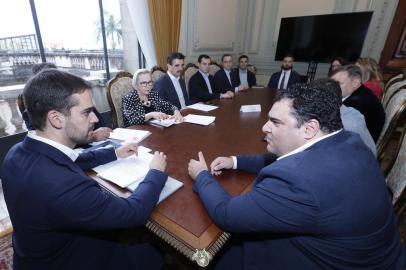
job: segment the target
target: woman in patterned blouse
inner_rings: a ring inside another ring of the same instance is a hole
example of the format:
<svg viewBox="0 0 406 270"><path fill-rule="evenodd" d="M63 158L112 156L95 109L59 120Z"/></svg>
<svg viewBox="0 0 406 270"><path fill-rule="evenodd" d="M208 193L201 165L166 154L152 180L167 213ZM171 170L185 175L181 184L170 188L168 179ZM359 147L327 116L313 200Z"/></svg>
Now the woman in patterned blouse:
<svg viewBox="0 0 406 270"><path fill-rule="evenodd" d="M134 90L123 96L122 101L123 119L125 127L135 125L144 124L144 122L154 119L162 120L170 117L174 117L176 121L182 122L184 120L177 107L159 97L157 92L151 90L153 85L151 74L147 69L139 69L134 74L132 84Z"/></svg>

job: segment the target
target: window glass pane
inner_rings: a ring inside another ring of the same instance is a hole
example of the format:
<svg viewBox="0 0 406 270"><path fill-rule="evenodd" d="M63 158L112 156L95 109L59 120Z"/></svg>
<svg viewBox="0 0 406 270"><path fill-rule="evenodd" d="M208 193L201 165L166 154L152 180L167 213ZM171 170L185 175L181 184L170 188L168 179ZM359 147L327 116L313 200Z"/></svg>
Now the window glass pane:
<svg viewBox="0 0 406 270"><path fill-rule="evenodd" d="M32 74L32 65L40 61L40 57L35 32L29 1L25 0L2 0L0 3L0 94L0 137L21 132L26 130L17 105L17 97L22 91L25 82Z"/></svg>

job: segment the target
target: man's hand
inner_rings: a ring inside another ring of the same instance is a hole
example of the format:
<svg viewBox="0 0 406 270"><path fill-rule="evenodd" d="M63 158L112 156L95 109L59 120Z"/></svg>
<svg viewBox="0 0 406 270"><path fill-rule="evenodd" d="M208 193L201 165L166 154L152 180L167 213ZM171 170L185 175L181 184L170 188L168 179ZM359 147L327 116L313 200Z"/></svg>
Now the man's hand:
<svg viewBox="0 0 406 270"><path fill-rule="evenodd" d="M211 163L210 167L211 169L211 173L215 175L219 175L222 173L222 169L232 169L234 165L233 159L230 157L218 157Z"/></svg>
<svg viewBox="0 0 406 270"><path fill-rule="evenodd" d="M238 88L239 91L244 91L248 89L248 86L244 85L241 84Z"/></svg>
<svg viewBox="0 0 406 270"><path fill-rule="evenodd" d="M91 135L92 141L96 142L99 141L105 140L110 137L110 132L112 132L112 130L110 128L106 127L100 127L92 132Z"/></svg>
<svg viewBox="0 0 406 270"><path fill-rule="evenodd" d="M196 177L197 177L199 173L205 170L208 170L208 168L202 152L199 152L198 155L199 159L198 161L193 159L191 159L188 165L188 172L190 176L194 181Z"/></svg>
<svg viewBox="0 0 406 270"><path fill-rule="evenodd" d="M150 163L150 169L155 169L164 172L166 169L166 164L167 166L166 160L166 156L163 152L155 151L152 161Z"/></svg>
<svg viewBox="0 0 406 270"><path fill-rule="evenodd" d="M224 99L232 98L234 97L234 93L232 91L228 91L225 93L223 93L219 96Z"/></svg>
<svg viewBox="0 0 406 270"><path fill-rule="evenodd" d="M138 145L135 143L128 143L116 149L116 154L118 158L125 158L135 154L136 156L138 153Z"/></svg>

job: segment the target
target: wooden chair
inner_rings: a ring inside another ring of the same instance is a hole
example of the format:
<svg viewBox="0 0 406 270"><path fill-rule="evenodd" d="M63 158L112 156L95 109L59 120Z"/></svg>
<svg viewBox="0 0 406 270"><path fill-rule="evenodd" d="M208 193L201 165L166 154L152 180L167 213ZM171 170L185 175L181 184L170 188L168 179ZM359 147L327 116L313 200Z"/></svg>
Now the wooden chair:
<svg viewBox="0 0 406 270"><path fill-rule="evenodd" d="M161 76L165 75L166 71L162 68L159 66L154 66L151 70L152 81L154 82L158 80Z"/></svg>
<svg viewBox="0 0 406 270"><path fill-rule="evenodd" d="M405 76L401 73L396 75L395 75L390 78L386 83L384 88L384 92L393 84L397 82L403 78Z"/></svg>
<svg viewBox="0 0 406 270"><path fill-rule="evenodd" d="M193 63L188 63L184 69L183 73L183 77L184 77L187 90L188 94L189 94L188 84L191 77L198 71L198 67L194 64Z"/></svg>
<svg viewBox="0 0 406 270"><path fill-rule="evenodd" d="M401 88L405 86L406 86L406 76L402 75L402 77L398 77L397 79L393 80L392 79L391 85L386 88L385 86L385 91L382 98L382 103L384 108L386 109L387 106L393 95Z"/></svg>
<svg viewBox="0 0 406 270"><path fill-rule="evenodd" d="M123 124L122 105L122 97L133 89L132 85L132 81L133 75L128 72L119 72L116 76L107 83L107 99L111 109L111 117L113 125L113 128L123 127L124 123Z"/></svg>
<svg viewBox="0 0 406 270"><path fill-rule="evenodd" d="M21 113L22 115L25 110L25 106L23 96L23 94L19 94L17 100L17 104L19 109Z"/></svg>
<svg viewBox="0 0 406 270"><path fill-rule="evenodd" d="M215 75L215 73L221 69L221 66L214 61L213 60L209 66L209 74L213 76Z"/></svg>
<svg viewBox="0 0 406 270"><path fill-rule="evenodd" d="M391 169L395 161L397 155L399 151L401 141L405 132L406 116L406 87L404 87L395 92L388 104L385 111L386 115L386 118L384 126L377 144L377 157L386 176Z"/></svg>
<svg viewBox="0 0 406 270"><path fill-rule="evenodd" d="M248 64L247 69L253 73L254 73L255 76L257 72L257 68L254 66L250 64Z"/></svg>

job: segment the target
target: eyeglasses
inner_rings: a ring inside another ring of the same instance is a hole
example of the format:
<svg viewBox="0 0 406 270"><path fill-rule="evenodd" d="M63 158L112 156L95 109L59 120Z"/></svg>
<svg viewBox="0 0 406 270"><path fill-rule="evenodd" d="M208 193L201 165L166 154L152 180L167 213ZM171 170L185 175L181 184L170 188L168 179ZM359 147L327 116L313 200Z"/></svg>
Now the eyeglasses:
<svg viewBox="0 0 406 270"><path fill-rule="evenodd" d="M145 87L146 86L153 86L153 81L143 81L145 82L140 82L140 85Z"/></svg>

